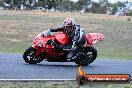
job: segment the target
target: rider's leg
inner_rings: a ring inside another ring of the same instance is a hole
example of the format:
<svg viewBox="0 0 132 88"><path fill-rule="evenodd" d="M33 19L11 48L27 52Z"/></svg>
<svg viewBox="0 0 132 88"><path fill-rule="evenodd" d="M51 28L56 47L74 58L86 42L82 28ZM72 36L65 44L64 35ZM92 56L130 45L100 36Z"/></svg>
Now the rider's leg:
<svg viewBox="0 0 132 88"><path fill-rule="evenodd" d="M74 49L67 54L67 58L71 59L75 59L74 58L78 52L80 52L81 49L80 48L76 48Z"/></svg>

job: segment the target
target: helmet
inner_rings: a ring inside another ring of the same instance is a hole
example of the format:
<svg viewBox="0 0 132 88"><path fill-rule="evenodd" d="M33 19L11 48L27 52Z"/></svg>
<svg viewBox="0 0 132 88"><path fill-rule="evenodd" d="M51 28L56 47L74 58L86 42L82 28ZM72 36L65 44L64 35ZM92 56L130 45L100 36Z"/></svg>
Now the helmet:
<svg viewBox="0 0 132 88"><path fill-rule="evenodd" d="M75 22L73 18L67 18L64 22L63 24L64 30L67 34L71 33L75 28Z"/></svg>

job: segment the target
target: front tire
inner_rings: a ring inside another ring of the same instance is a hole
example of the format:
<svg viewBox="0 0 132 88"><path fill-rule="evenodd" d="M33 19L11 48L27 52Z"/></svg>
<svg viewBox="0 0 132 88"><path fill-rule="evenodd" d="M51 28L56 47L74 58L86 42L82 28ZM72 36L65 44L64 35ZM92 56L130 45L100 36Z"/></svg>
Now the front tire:
<svg viewBox="0 0 132 88"><path fill-rule="evenodd" d="M39 63L44 60L44 58L43 54L40 54L37 58L35 55L37 50L35 49L31 46L30 48L29 46L28 50L27 48L23 55L23 58L25 62L31 64L35 64Z"/></svg>

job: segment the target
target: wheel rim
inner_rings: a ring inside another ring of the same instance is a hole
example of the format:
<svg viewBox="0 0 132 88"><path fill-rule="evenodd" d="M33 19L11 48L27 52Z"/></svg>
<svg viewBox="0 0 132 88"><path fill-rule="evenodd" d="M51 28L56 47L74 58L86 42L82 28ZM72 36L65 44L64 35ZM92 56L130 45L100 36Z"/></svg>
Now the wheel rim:
<svg viewBox="0 0 132 88"><path fill-rule="evenodd" d="M93 52L88 52L87 55L89 57L89 61L92 57L93 59Z"/></svg>
<svg viewBox="0 0 132 88"><path fill-rule="evenodd" d="M93 59L94 55L94 53L90 51L85 54L87 55L83 55L83 54L78 57L78 59L77 63L83 65L87 65L90 61L91 60Z"/></svg>
<svg viewBox="0 0 132 88"><path fill-rule="evenodd" d="M31 62L37 63L40 59L40 56L38 57L35 56L36 53L35 50L32 50L27 56L28 61Z"/></svg>
<svg viewBox="0 0 132 88"><path fill-rule="evenodd" d="M28 61L34 61L35 53L35 51L33 49L27 56Z"/></svg>
<svg viewBox="0 0 132 88"><path fill-rule="evenodd" d="M83 65L87 64L88 62L88 58L84 58L86 57L82 55L77 59L79 59L79 63Z"/></svg>

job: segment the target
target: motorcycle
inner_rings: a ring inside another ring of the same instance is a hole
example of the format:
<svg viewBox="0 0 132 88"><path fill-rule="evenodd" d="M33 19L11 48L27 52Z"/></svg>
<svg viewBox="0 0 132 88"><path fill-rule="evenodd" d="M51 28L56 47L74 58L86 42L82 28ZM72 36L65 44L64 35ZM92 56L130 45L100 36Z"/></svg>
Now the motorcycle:
<svg viewBox="0 0 132 88"><path fill-rule="evenodd" d="M50 62L75 62L76 64L85 66L90 64L91 63L96 59L97 55L97 51L92 45L98 42L103 40L104 39L104 35L101 33L90 33L86 34L86 38L88 43L86 47L85 48L81 48L81 50L76 54L74 60L73 58L71 59L67 58L67 54L71 51L61 50L63 51L58 51L55 49L55 45L53 40L55 40L59 43L57 44L63 45L67 45L69 42L70 41L68 36L64 33L62 32L58 32L54 34L49 33L48 34L46 30L45 32L41 33L35 37L33 41L33 45L31 46L27 49L25 51L23 55L23 58L26 63L32 64L36 64L42 62L44 60Z"/></svg>

